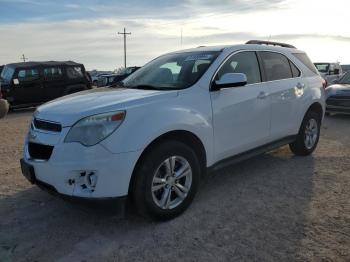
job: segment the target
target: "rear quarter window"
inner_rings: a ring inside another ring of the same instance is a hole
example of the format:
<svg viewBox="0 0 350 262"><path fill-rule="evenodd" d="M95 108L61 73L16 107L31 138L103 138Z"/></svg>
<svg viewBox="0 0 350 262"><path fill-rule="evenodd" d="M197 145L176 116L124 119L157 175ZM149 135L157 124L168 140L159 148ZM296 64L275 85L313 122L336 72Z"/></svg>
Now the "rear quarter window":
<svg viewBox="0 0 350 262"><path fill-rule="evenodd" d="M293 53L294 58L295 57L309 69L314 75L318 75L318 71L315 66L311 61L309 57L304 53Z"/></svg>
<svg viewBox="0 0 350 262"><path fill-rule="evenodd" d="M69 66L65 69L67 70L67 75L69 79L76 79L83 78L84 74L83 76L83 71L81 67L77 66Z"/></svg>

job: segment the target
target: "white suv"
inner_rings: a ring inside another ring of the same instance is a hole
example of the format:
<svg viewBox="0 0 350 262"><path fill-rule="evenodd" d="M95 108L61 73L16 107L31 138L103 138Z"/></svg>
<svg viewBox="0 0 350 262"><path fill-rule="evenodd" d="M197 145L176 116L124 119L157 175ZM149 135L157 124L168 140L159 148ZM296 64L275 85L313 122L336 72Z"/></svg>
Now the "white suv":
<svg viewBox="0 0 350 262"><path fill-rule="evenodd" d="M174 218L188 207L196 194L201 178L206 172L289 143L292 152L298 155L308 155L313 152L318 142L321 124L325 110L325 97L322 79L305 53L285 44L257 41L251 41L244 45L208 47L202 47L166 54L153 60L116 86L82 92L64 97L40 106L34 114L24 148L24 156L21 163L23 173L31 182L69 196L93 199L112 198L124 199L129 195L140 213L158 219Z"/></svg>

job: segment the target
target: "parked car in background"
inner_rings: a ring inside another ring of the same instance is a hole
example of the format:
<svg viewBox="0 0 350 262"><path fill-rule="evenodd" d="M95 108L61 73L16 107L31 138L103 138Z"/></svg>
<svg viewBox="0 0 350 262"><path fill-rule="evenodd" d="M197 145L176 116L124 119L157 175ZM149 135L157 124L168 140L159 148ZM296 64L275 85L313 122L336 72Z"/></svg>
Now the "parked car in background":
<svg viewBox="0 0 350 262"><path fill-rule="evenodd" d="M336 83L327 87L326 90L326 114L335 113L350 114L350 71L349 71L339 80L334 81L336 82Z"/></svg>
<svg viewBox="0 0 350 262"><path fill-rule="evenodd" d="M339 62L334 63L330 63L326 62L327 63L314 63L317 69L320 73L322 77L326 80L327 84L328 85L332 84L334 80L339 80L342 75L343 75L343 71L341 66Z"/></svg>
<svg viewBox="0 0 350 262"><path fill-rule="evenodd" d="M322 78L305 53L290 45L263 41L251 41L244 45L201 47L165 54L153 60L124 80L116 87L106 87L62 98L39 107L34 114L32 123L25 141L23 157L21 161L22 172L29 181L64 195L94 199L116 198L125 200L128 195L140 214L157 219L170 219L180 214L190 205L207 170L214 170L287 144L295 155L311 155L318 143L321 124L325 110L325 92Z"/></svg>
<svg viewBox="0 0 350 262"><path fill-rule="evenodd" d="M115 83L119 82L123 80L129 76L133 73L137 71L137 70L141 68L142 67L138 67L134 66L135 67L129 67L125 68L118 72L116 77L114 79L113 83Z"/></svg>
<svg viewBox="0 0 350 262"><path fill-rule="evenodd" d="M64 62L49 61L47 62L31 62L7 64L4 68L0 76L2 97L8 101L11 108L31 106L40 104L62 96L85 90L90 89L91 85L85 73L84 65L70 61Z"/></svg>
<svg viewBox="0 0 350 262"><path fill-rule="evenodd" d="M115 74L101 74L98 79L97 84L98 87L108 86L119 82L129 76L140 68L141 67L128 67L119 72Z"/></svg>
<svg viewBox="0 0 350 262"><path fill-rule="evenodd" d="M110 85L115 82L114 81L114 80L117 75L115 74L103 74L99 76L97 83L97 87L101 87Z"/></svg>
<svg viewBox="0 0 350 262"><path fill-rule="evenodd" d="M92 84L94 86L98 86L98 81L100 77L104 75L109 75L113 73L111 72L102 72L92 71L90 72Z"/></svg>

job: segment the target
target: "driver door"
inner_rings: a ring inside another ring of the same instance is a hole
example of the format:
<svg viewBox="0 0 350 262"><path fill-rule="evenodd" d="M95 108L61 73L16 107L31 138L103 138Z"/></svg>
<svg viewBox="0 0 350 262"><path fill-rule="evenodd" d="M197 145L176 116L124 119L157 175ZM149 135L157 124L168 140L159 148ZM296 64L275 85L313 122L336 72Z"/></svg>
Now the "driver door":
<svg viewBox="0 0 350 262"><path fill-rule="evenodd" d="M217 80L227 73L244 73L247 77L247 85L238 87L230 87L211 92L211 96L213 115L214 137L216 161L224 159L257 147L266 144L268 141L270 129L270 99L267 84L261 82L261 76L258 59L256 53L252 51L244 51L232 55L224 63L216 74L214 79Z"/></svg>

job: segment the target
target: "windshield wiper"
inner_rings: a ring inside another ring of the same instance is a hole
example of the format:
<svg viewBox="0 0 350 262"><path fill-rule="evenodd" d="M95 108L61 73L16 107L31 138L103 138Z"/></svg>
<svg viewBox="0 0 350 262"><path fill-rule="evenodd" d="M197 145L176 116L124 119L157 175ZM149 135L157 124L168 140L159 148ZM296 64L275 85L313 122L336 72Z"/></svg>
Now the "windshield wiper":
<svg viewBox="0 0 350 262"><path fill-rule="evenodd" d="M108 87L113 88L124 88L125 87L123 82L121 81L114 83L108 86Z"/></svg>
<svg viewBox="0 0 350 262"><path fill-rule="evenodd" d="M134 89L138 89L153 90L162 90L162 88L156 86L150 85L138 85L134 86L127 86L127 88Z"/></svg>

